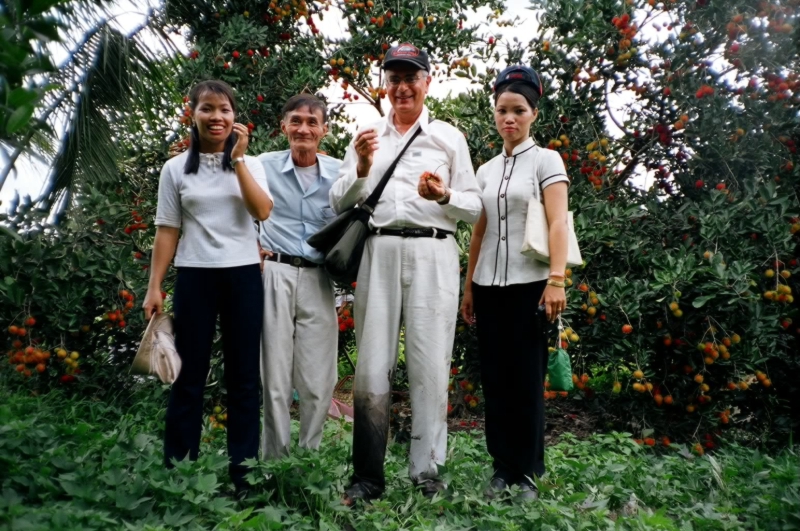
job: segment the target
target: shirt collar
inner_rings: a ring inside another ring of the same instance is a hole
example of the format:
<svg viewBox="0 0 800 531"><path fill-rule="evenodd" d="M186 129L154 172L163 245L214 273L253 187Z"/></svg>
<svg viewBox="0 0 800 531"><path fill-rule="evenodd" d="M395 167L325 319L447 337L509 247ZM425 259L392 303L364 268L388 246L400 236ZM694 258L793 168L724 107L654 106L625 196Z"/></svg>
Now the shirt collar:
<svg viewBox="0 0 800 531"><path fill-rule="evenodd" d="M331 174L328 169L326 165L323 164L319 156L317 156L317 164L319 168L319 172L322 177L326 179L335 179L338 175ZM287 150L287 155L286 160L282 169L282 173L287 173L294 172L295 166L291 154L291 150Z"/></svg>
<svg viewBox="0 0 800 531"><path fill-rule="evenodd" d="M530 149L536 145L532 137L527 137L529 138L514 148L512 152L512 157L519 155L521 153ZM505 154L505 150L503 147L502 153L505 158L510 158Z"/></svg>
<svg viewBox="0 0 800 531"><path fill-rule="evenodd" d="M199 153L200 162L204 163L210 166L213 172L216 173L217 169L222 167L222 161L224 156L224 152L218 152L214 153Z"/></svg>
<svg viewBox="0 0 800 531"><path fill-rule="evenodd" d="M417 123L421 124L422 130L426 134L430 133L429 111L424 104L421 113L417 121L409 130L414 130ZM380 137L388 133L389 129L396 129L394 125L394 120L395 112L393 108L390 108L383 126L383 130L378 132Z"/></svg>

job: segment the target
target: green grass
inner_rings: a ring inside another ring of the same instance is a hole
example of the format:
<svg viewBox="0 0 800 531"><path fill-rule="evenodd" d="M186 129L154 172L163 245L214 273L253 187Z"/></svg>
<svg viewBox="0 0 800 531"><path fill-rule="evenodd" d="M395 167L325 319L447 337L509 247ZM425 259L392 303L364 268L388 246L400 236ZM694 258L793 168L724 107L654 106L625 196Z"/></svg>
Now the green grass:
<svg viewBox="0 0 800 531"><path fill-rule="evenodd" d="M149 385L126 407L89 400L76 401L56 391L40 398L0 393L0 529L18 530L215 529L256 529L331 530L335 529L510 530L634 529L639 530L787 530L800 528L800 459L796 447L770 456L736 445L697 459L680 447L658 451L638 446L625 434L608 434L581 441L568 436L547 450L548 474L540 484L541 502L522 506L502 501L487 503L480 494L490 471L481 434L451 434L446 475L450 487L446 495L428 501L414 490L407 476L406 445L392 444L387 456L388 495L369 506L349 509L339 504L339 494L349 478L350 425L328 422L322 452L297 452L283 461L259 464L252 476L257 494L252 502L240 505L221 495L229 489L223 435L202 446L202 458L196 463L182 463L173 471L163 469L160 437L165 401L162 389Z"/></svg>

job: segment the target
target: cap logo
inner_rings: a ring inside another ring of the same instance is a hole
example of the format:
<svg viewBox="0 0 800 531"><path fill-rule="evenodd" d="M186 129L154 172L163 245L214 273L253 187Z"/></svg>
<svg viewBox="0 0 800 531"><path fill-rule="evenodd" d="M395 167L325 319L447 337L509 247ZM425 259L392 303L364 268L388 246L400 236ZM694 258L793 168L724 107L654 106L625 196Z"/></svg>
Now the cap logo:
<svg viewBox="0 0 800 531"><path fill-rule="evenodd" d="M507 74L506 79L525 79L526 77L527 76L523 73L519 72L515 72Z"/></svg>
<svg viewBox="0 0 800 531"><path fill-rule="evenodd" d="M394 51L392 55L395 57L417 57L420 53L419 49L414 46L410 44L404 44L397 47Z"/></svg>

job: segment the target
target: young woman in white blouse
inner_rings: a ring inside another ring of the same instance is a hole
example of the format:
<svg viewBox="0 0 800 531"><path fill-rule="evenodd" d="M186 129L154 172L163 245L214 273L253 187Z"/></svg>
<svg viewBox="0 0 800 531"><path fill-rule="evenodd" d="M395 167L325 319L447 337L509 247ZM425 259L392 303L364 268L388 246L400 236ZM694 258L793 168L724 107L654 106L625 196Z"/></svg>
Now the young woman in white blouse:
<svg viewBox="0 0 800 531"><path fill-rule="evenodd" d="M229 472L238 495L246 492L244 460L257 457L260 430L259 369L263 300L259 253L254 219L264 221L273 207L262 165L255 158L245 155L248 144L248 129L234 121L236 108L233 92L225 82L212 80L198 83L189 93L193 124L190 149L167 162L162 169L159 185L155 238L148 289L143 305L146 320L163 309L161 285L173 257L178 271L174 291L174 325L176 348L182 362L181 371L171 390L166 416L164 451L165 466L172 467L172 460L197 459L202 425L203 399L218 315L221 327L227 396Z"/></svg>
<svg viewBox="0 0 800 531"><path fill-rule="evenodd" d="M493 459L494 474L485 492L490 499L509 486L518 486L520 500L533 500L539 496L533 479L544 474L544 412L543 389L547 362L546 321L553 322L566 306L564 286L567 251L568 178L559 153L537 146L530 136L530 129L538 115L538 103L543 91L539 76L533 69L523 66L512 66L502 71L495 83L495 124L504 142L502 153L479 168L476 178L482 191L483 212L472 233L465 290L461 308L462 316L467 323L476 323L486 412L486 435L488 452ZM521 254L529 199L534 196L543 201L548 221L551 262L549 266ZM546 316L536 312L544 304Z"/></svg>

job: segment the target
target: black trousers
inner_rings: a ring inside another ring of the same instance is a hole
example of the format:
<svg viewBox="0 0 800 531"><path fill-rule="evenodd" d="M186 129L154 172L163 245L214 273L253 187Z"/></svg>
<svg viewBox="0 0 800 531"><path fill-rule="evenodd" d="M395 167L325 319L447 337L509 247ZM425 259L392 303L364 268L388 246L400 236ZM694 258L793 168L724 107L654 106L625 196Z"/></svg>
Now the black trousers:
<svg viewBox="0 0 800 531"><path fill-rule="evenodd" d="M223 346L225 381L227 393L227 438L231 479L238 488L246 486L244 476L248 469L241 463L247 458L257 458L260 432L260 338L263 320L264 296L259 264L227 268L179 268L175 288L174 318L176 347L182 362L181 371L171 390L166 416L164 450L166 467L171 467L170 458L197 460L202 424L204 390L210 367L210 360L217 319L219 314Z"/></svg>
<svg viewBox="0 0 800 531"><path fill-rule="evenodd" d="M485 401L485 427L488 452L493 459L494 475L511 484L530 481L533 477L544 475L544 382L547 365L547 348L544 322L537 318L536 312L546 281L513 285L505 287L473 285L473 299L480 358L482 385Z"/></svg>

